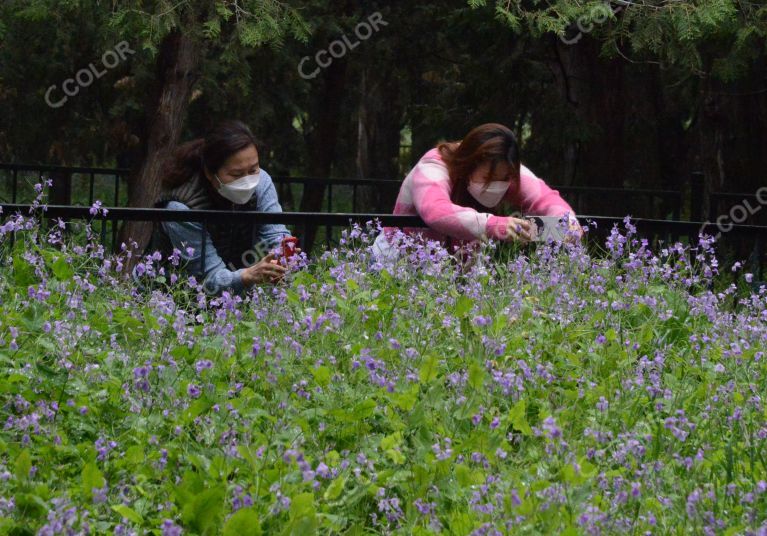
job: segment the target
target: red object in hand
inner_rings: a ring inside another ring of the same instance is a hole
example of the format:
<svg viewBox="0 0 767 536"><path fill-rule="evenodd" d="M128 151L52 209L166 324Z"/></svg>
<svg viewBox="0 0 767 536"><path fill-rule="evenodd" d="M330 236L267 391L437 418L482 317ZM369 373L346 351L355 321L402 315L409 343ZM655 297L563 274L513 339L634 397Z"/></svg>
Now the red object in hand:
<svg viewBox="0 0 767 536"><path fill-rule="evenodd" d="M296 247L298 242L298 238L290 236L291 237L285 237L282 241L282 257L289 258L296 254Z"/></svg>

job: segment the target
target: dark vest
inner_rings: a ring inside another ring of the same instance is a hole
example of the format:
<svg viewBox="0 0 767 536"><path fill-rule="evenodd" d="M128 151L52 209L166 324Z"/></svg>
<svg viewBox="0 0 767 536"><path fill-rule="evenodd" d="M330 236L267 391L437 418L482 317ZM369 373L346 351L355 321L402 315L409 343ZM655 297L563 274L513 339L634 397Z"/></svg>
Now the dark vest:
<svg viewBox="0 0 767 536"><path fill-rule="evenodd" d="M257 211L257 200L255 194L247 204L237 205L221 197L201 174L198 174L184 184L163 192L154 204L155 208L165 208L170 201L178 201L193 210L216 210ZM224 223L207 223L207 231L217 252L229 269L237 269L245 267L243 260L243 253L254 249L258 226L248 222L237 221L236 217ZM152 239L146 252L160 251L165 258L172 254L173 248L172 243L160 224L156 223L153 229ZM246 256L245 261L253 262L252 256Z"/></svg>

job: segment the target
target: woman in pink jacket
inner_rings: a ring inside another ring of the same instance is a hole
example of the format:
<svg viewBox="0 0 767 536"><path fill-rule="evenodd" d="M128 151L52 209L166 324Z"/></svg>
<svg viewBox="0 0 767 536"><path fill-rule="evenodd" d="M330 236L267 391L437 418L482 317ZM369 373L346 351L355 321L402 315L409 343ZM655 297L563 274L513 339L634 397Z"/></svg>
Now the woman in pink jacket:
<svg viewBox="0 0 767 536"><path fill-rule="evenodd" d="M530 170L520 164L518 144L511 130L501 124L485 124L474 129L460 142L442 143L425 154L403 181L393 213L420 216L429 229L405 228L406 233L420 233L424 238L441 241L451 252L457 247L481 240L491 239L526 243L536 238L536 227L528 219L496 216L492 212L504 199L528 215L562 217L568 215L570 228L575 236L583 236L573 210L557 191L550 188ZM396 253L390 244L395 228L385 228L374 244L376 254L388 256Z"/></svg>

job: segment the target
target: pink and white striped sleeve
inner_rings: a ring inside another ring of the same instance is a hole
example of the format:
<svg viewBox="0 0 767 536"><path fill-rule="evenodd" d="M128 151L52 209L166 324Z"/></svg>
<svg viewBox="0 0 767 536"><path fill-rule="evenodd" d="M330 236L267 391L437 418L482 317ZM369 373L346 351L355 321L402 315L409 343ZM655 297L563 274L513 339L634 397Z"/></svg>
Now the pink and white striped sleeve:
<svg viewBox="0 0 767 536"><path fill-rule="evenodd" d="M571 221L576 220L575 213L571 207L560 195L558 191L551 188L541 179L525 166L521 166L519 188L514 192L510 192L509 198L512 203L520 207L521 211L525 214L540 216L562 216L569 212Z"/></svg>
<svg viewBox="0 0 767 536"><path fill-rule="evenodd" d="M446 166L434 151L430 151L421 159L412 172L412 202L418 214L429 228L453 238L461 240L475 240L487 237L500 239L504 238L507 218L501 218L485 213L481 213L471 208L454 204L450 198L451 189L448 171Z"/></svg>

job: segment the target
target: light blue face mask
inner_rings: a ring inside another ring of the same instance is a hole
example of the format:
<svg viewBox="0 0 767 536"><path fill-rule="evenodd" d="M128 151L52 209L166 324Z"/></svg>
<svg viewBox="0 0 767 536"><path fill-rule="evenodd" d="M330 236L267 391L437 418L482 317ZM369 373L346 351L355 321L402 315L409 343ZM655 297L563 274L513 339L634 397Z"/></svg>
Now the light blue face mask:
<svg viewBox="0 0 767 536"><path fill-rule="evenodd" d="M215 177L219 181L220 187L218 190L219 194L223 197L236 204L245 204L250 200L256 189L260 181L261 174L260 171L258 173L241 177L230 183L223 183L216 173Z"/></svg>

